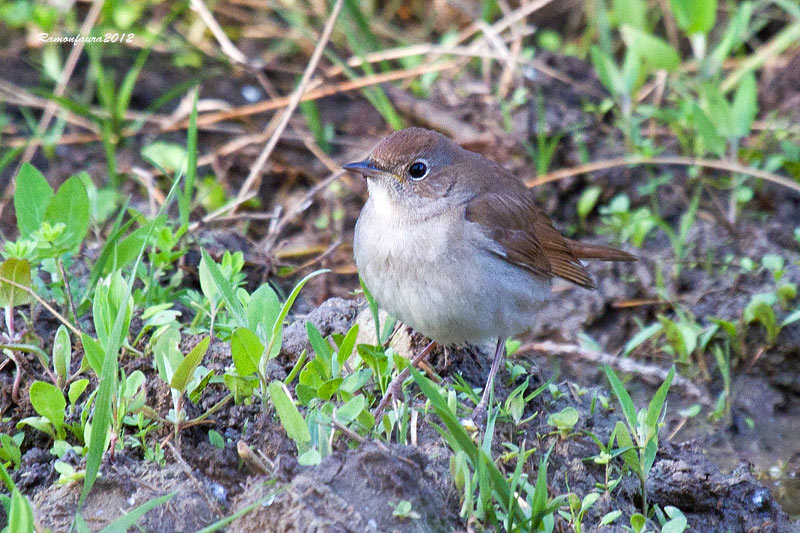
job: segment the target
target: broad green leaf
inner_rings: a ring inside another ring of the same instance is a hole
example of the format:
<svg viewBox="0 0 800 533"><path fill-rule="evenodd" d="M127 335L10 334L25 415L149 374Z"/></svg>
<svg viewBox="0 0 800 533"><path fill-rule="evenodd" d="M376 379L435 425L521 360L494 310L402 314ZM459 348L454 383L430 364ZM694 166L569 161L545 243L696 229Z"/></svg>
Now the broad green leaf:
<svg viewBox="0 0 800 533"><path fill-rule="evenodd" d="M89 199L81 179L77 176L72 176L61 185L45 211L44 220L54 225L60 222L66 225L66 229L57 239L55 245L58 248L72 249L80 245L87 233L89 224Z"/></svg>
<svg viewBox="0 0 800 533"><path fill-rule="evenodd" d="M311 441L311 436L305 421L295 405L288 390L281 382L276 380L270 383L268 387L269 394L277 413L288 436L299 445L307 443Z"/></svg>
<svg viewBox="0 0 800 533"><path fill-rule="evenodd" d="M63 427L66 402L60 389L49 383L41 381L35 381L30 388L29 393L31 404L36 412L51 422L56 429Z"/></svg>
<svg viewBox="0 0 800 533"><path fill-rule="evenodd" d="M20 237L24 238L28 237L39 229L44 218L45 212L54 194L53 190L40 172L28 162L21 166L17 179L14 197L14 205Z"/></svg>
<svg viewBox="0 0 800 533"><path fill-rule="evenodd" d="M549 415L547 421L549 425L552 425L561 430L573 428L579 419L579 412L573 407L567 407L558 412Z"/></svg>
<svg viewBox="0 0 800 533"><path fill-rule="evenodd" d="M210 343L210 337L207 336L196 344L194 348L187 354L177 368L170 382L171 387L183 393L192 379L195 371L200 363L208 348Z"/></svg>
<svg viewBox="0 0 800 533"><path fill-rule="evenodd" d="M603 189L598 186L591 186L584 190L579 199L577 206L577 213L581 219L585 219L596 206Z"/></svg>
<svg viewBox="0 0 800 533"><path fill-rule="evenodd" d="M642 30L625 24L621 29L621 34L624 41L629 49L635 51L638 55L644 66L645 73L649 73L654 71L663 69L669 71L673 71L679 67L681 61L679 54L665 41L653 35Z"/></svg>
<svg viewBox="0 0 800 533"><path fill-rule="evenodd" d="M70 369L72 351L70 337L67 329L63 324L58 327L54 340L52 355L54 369L58 377L61 384L65 383Z"/></svg>
<svg viewBox="0 0 800 533"><path fill-rule="evenodd" d="M646 517L639 513L634 513L630 519L630 523L635 533L639 533L643 531L645 527L646 523Z"/></svg>
<svg viewBox="0 0 800 533"><path fill-rule="evenodd" d="M638 475L641 468L636 448L633 442L632 438L628 429L622 421L618 421L615 426L615 434L618 447L626 450L621 454L625 463Z"/></svg>
<svg viewBox="0 0 800 533"><path fill-rule="evenodd" d="M173 143L162 141L156 141L144 146L141 150L141 154L144 159L150 162L155 166L169 174L180 173L185 173L187 161L187 154L186 150L183 146Z"/></svg>
<svg viewBox="0 0 800 533"><path fill-rule="evenodd" d="M254 292L252 294L249 301L246 312L248 327L249 330L258 334L259 330L258 325L262 325L263 332L268 335L280 312L281 308L281 304L276 293L269 285L265 283ZM265 344L270 340L267 338L261 338L260 341Z"/></svg>
<svg viewBox="0 0 800 533"><path fill-rule="evenodd" d="M317 396L321 399L325 401L329 400L339 389L340 386L344 378L338 377L326 381L318 388L317 392Z"/></svg>
<svg viewBox="0 0 800 533"><path fill-rule="evenodd" d="M0 266L0 277L15 283L24 287L30 287L31 283L30 263L25 259L7 258ZM31 297L28 292L7 282L0 281L0 307L13 307L31 302Z"/></svg>
<svg viewBox="0 0 800 533"><path fill-rule="evenodd" d="M246 328L237 328L233 333L231 337L231 349L232 357L237 373L241 376L248 376L254 374L258 369L258 363L264 351L265 347L255 334L250 330Z"/></svg>
<svg viewBox="0 0 800 533"><path fill-rule="evenodd" d="M99 375L103 364L104 352L102 346L94 339L85 333L81 333L81 341L84 351L84 362L82 362L82 367L88 363L88 367L95 371L96 374Z"/></svg>
<svg viewBox="0 0 800 533"><path fill-rule="evenodd" d="M366 400L363 395L359 394L351 399L346 403L336 410L336 419L345 424L348 424L357 418L366 405Z"/></svg>
<svg viewBox="0 0 800 533"><path fill-rule="evenodd" d="M315 466L321 463L322 457L319 451L316 448L312 448L299 455L297 459L299 464L303 466Z"/></svg>
<svg viewBox="0 0 800 533"><path fill-rule="evenodd" d="M612 0L614 24L618 27L625 25L629 25L640 30L646 30L646 21L647 5L644 0Z"/></svg>
<svg viewBox="0 0 800 533"><path fill-rule="evenodd" d="M617 519L623 514L621 510L616 510L605 514L601 519L599 525L608 525L612 523Z"/></svg>
<svg viewBox="0 0 800 533"><path fill-rule="evenodd" d="M716 18L717 0L670 0L670 4L678 26L688 35L709 33L714 26Z"/></svg>
<svg viewBox="0 0 800 533"><path fill-rule="evenodd" d="M8 530L15 533L33 533L35 530L33 514L31 505L27 498L15 487L12 492L8 520Z"/></svg>
<svg viewBox="0 0 800 533"><path fill-rule="evenodd" d="M89 380L85 378L82 378L71 383L68 392L68 398L71 405L75 405L78 399L85 390L89 384Z"/></svg>

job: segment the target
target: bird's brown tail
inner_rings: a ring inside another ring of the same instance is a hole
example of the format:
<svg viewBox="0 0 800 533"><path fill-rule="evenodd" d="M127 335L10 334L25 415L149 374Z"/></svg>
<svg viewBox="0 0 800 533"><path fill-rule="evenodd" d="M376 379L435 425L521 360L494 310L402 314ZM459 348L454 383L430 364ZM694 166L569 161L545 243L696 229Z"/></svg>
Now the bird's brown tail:
<svg viewBox="0 0 800 533"><path fill-rule="evenodd" d="M638 257L619 249L613 247L607 246L590 244L571 240L568 240L569 247L574 256L579 259L593 259L607 261L637 261Z"/></svg>

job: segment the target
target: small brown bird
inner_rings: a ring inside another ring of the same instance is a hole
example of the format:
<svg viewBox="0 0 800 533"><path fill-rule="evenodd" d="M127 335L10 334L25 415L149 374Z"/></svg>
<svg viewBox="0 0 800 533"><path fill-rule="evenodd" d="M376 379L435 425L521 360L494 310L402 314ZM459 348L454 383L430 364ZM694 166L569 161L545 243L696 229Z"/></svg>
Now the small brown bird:
<svg viewBox="0 0 800 533"><path fill-rule="evenodd" d="M343 167L366 177L369 195L356 224L354 242L355 261L361 277L382 308L433 341L446 345L497 340L495 354L483 396L475 411L475 418L482 419L493 380L503 357L506 337L522 334L532 327L536 313L550 293L550 280L556 276L590 289L595 285L579 260L632 261L637 257L612 247L581 243L565 238L555 229L546 214L534 203L534 194L508 170L486 158L463 148L439 133L421 128L410 128L390 134L377 145L366 159ZM403 381L391 386L378 408L380 413L389 397ZM427 356L433 342L412 360L414 364Z"/></svg>

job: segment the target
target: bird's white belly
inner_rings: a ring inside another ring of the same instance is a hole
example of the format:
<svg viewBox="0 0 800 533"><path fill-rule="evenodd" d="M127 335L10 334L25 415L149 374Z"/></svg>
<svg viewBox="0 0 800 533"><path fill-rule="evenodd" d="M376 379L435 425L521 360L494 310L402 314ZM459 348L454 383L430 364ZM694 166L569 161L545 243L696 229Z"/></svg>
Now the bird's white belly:
<svg viewBox="0 0 800 533"><path fill-rule="evenodd" d="M392 209L377 209L374 203L365 205L356 227L354 245L355 260L362 279L381 307L415 330L442 344L479 343L490 339L503 338L527 331L533 324L535 312L549 292L549 281L511 264L477 246L460 213L452 213L413 223L400 219Z"/></svg>

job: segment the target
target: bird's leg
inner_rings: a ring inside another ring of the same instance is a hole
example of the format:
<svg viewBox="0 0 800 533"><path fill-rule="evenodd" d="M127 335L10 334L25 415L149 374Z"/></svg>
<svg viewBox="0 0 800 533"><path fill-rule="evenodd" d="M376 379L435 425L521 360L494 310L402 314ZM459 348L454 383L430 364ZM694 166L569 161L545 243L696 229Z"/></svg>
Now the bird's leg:
<svg viewBox="0 0 800 533"><path fill-rule="evenodd" d="M384 395L379 404L373 413L375 420L378 421L383 411L391 399L400 393L402 389L402 383L410 374L410 367L416 367L429 355L436 341L431 341L409 362L409 366L406 368L391 381Z"/></svg>
<svg viewBox="0 0 800 533"><path fill-rule="evenodd" d="M499 338L497 342L496 348L489 374L482 396L478 404L473 411L473 419L477 424L482 424L486 417L487 406L490 395L493 388L493 383L496 375L503 360L505 349L505 344L504 339Z"/></svg>

